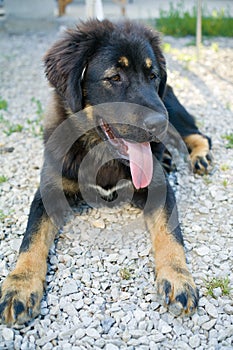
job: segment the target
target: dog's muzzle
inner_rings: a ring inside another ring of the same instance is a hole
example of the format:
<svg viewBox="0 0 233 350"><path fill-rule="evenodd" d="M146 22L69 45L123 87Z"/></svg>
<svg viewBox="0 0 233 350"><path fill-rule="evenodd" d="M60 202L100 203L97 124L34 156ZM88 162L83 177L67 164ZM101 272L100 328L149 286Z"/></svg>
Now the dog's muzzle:
<svg viewBox="0 0 233 350"><path fill-rule="evenodd" d="M167 131L168 125L168 119L166 115L162 113L156 112L149 114L145 119L144 118L143 125L144 129L149 133L152 139L152 141L158 142L162 141Z"/></svg>
<svg viewBox="0 0 233 350"><path fill-rule="evenodd" d="M158 115L154 114L150 115L144 119L145 128L139 128L131 125L109 124L102 118L99 119L99 125L98 129L104 140L108 141L108 143L113 151L114 155L119 159L126 160L129 162L130 169L133 183L136 189L144 188L150 185L153 173L153 157L151 149L150 142L155 141L159 142L162 135L165 134L167 126L166 118L161 115ZM141 135L139 132L141 129Z"/></svg>

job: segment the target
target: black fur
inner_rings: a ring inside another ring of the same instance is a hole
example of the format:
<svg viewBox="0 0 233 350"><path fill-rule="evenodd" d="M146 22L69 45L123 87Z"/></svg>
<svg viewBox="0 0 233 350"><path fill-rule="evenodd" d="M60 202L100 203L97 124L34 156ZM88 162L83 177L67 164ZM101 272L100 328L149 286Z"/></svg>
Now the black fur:
<svg viewBox="0 0 233 350"><path fill-rule="evenodd" d="M46 76L54 89L51 105L46 117L44 137L45 147L45 160L41 175L41 184L32 203L27 227L20 251L19 262L21 257L27 253L33 266L27 266L23 263L17 267L20 273L14 271L3 284L0 305L0 317L7 323L24 322L37 314L39 309L38 301L41 295L41 289L45 276L37 270L39 264L44 264L45 255L40 256L41 261L34 262L32 257L36 242L41 242L44 250L49 247L54 237L47 227L51 221L58 226L62 224L67 207L63 205L64 198L70 201L81 197L79 179L85 180L86 188L91 185L90 190L93 194L90 200L95 204L95 198L101 198L108 204L109 199L99 195L97 187L106 191L116 186L119 181L125 179L132 181L128 161L119 156L111 143L100 152L94 148L107 139L103 128L96 124L100 117L106 118L97 107L91 110L89 106L108 104L110 113L107 122L118 137L137 143L151 143L151 148L158 161L154 163L154 173L148 188L134 189L133 202L143 208L148 222L152 222L156 213L163 206L167 232L172 235L171 244L183 247L183 239L179 224L174 193L158 163L162 161L165 147L158 141L166 131L169 120L183 138L192 135L202 135L196 125L194 119L178 101L171 87L166 86L166 63L160 47L160 39L158 33L141 25L128 21L114 24L106 20L102 22L94 20L82 24L75 29L68 30L60 41L54 44L46 54L44 59ZM173 283L182 283L176 279L162 278L160 289L166 304L173 302L179 302L187 314L197 306L198 294L186 266L168 267L184 279L176 296L172 296L174 289ZM26 277L35 279L34 284L38 289L30 289L30 283L24 291L22 284L16 284ZM86 154L91 154L91 167L84 169L82 174L80 168ZM94 183L91 177L91 168L102 163ZM134 113L127 113L127 109L121 109L122 103L135 104ZM63 155L66 144L69 139L74 140L71 147ZM111 108L110 103L119 103L117 111ZM201 158L198 166L208 160L208 153L205 159ZM67 121L64 127L57 133L58 127ZM53 131L57 132L55 140L53 138ZM38 278L34 275L34 271L38 271ZM111 154L116 158L109 161ZM94 112L90 121L90 111ZM114 191L113 199L118 195ZM123 117L124 125L121 124ZM70 117L74 113L79 113Z"/></svg>

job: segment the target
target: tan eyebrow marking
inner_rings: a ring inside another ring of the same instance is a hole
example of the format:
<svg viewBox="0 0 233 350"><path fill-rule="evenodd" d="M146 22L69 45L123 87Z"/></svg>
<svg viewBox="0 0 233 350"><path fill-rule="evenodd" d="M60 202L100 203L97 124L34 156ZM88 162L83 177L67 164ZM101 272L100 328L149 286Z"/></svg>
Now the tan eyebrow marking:
<svg viewBox="0 0 233 350"><path fill-rule="evenodd" d="M152 60L150 58L146 58L145 60L145 64L147 68L151 68L152 66Z"/></svg>
<svg viewBox="0 0 233 350"><path fill-rule="evenodd" d="M114 66L112 67L111 67L105 70L104 73L104 77L108 77L112 75L117 74L117 70Z"/></svg>
<svg viewBox="0 0 233 350"><path fill-rule="evenodd" d="M127 57L123 56L119 58L121 59L118 60L118 63L122 64L123 66L128 67L129 65L129 61Z"/></svg>

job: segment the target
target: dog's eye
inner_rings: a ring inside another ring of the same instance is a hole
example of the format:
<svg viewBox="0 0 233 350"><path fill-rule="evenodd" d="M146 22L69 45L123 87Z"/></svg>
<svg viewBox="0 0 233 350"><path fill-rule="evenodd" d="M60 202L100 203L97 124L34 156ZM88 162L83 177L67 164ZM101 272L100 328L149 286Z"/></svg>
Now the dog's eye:
<svg viewBox="0 0 233 350"><path fill-rule="evenodd" d="M112 76L109 80L116 82L122 81L121 80L121 78L119 74L115 74L117 75Z"/></svg>

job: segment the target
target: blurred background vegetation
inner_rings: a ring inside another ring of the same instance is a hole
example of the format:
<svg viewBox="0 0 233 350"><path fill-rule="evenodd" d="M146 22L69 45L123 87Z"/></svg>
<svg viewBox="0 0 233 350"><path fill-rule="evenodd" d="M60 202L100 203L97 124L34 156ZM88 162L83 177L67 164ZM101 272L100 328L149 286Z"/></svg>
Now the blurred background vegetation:
<svg viewBox="0 0 233 350"><path fill-rule="evenodd" d="M160 10L160 16L155 21L155 25L157 30L161 31L164 35L171 35L179 37L189 35L196 35L196 28L197 12L196 7L193 7L192 11L188 11L184 10L184 1L181 1L175 5L171 2L169 10ZM231 18L227 9L216 10L211 13L206 9L204 7L202 10L202 35L207 36L214 36L233 37L233 18Z"/></svg>

